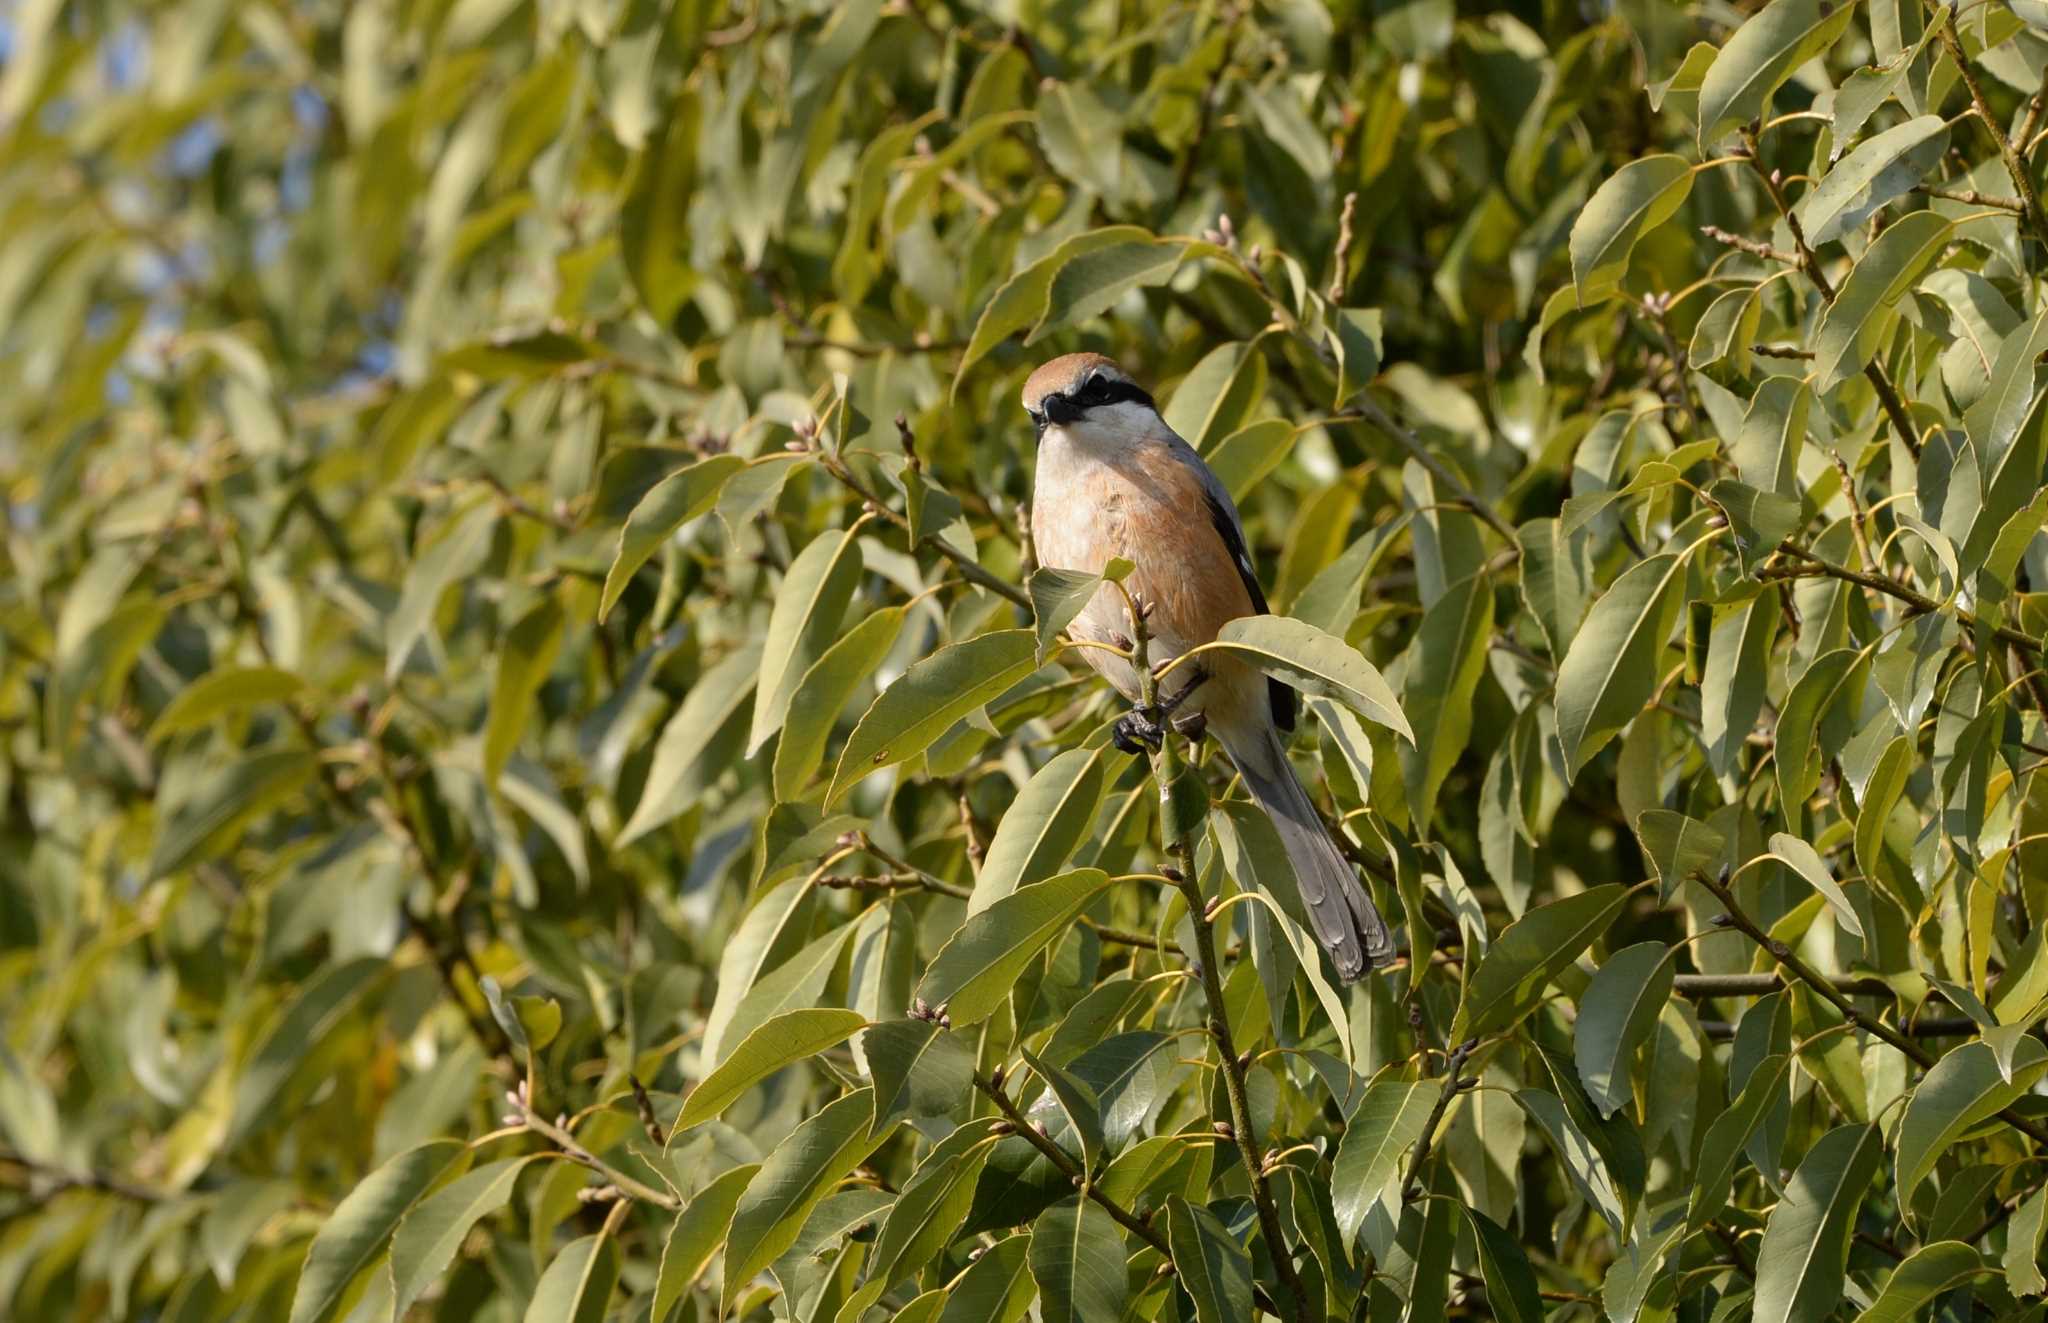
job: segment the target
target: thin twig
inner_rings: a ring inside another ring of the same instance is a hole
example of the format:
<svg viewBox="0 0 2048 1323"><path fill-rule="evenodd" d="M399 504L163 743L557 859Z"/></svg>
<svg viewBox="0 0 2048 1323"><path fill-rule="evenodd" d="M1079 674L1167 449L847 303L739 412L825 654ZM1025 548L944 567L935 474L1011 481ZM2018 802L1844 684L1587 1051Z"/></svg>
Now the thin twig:
<svg viewBox="0 0 2048 1323"><path fill-rule="evenodd" d="M2048 246L2048 215L2044 215L2040 198L2030 173L2010 140L1993 116L1974 68L1966 56L1954 29L1954 7L1934 4L1931 21L1936 25L1940 39L1958 70L1969 92L1975 113L1994 142L2007 171L2020 195L2021 209L2038 240Z"/></svg>
<svg viewBox="0 0 2048 1323"><path fill-rule="evenodd" d="M681 1211L683 1201L672 1194L655 1189L611 1166L585 1147L565 1128L547 1120L534 1111L523 1080L504 1095L513 1110L505 1117L508 1124L519 1125L547 1139L568 1157L603 1177L627 1198L651 1204L669 1211Z"/></svg>
<svg viewBox="0 0 2048 1323"><path fill-rule="evenodd" d="M1763 242L1750 239L1713 225L1700 226L1701 232L1710 239L1748 254L1795 267L1799 265L1799 258Z"/></svg>
<svg viewBox="0 0 2048 1323"><path fill-rule="evenodd" d="M1434 1133L1454 1098L1476 1081L1462 1079L1462 1070L1467 1060L1480 1042L1472 1038L1452 1049L1447 1060L1443 1084L1436 1102L1416 1144L1401 1185L1404 1201L1412 1201L1420 1196L1422 1171L1430 1154Z"/></svg>
<svg viewBox="0 0 2048 1323"><path fill-rule="evenodd" d="M2023 215L2026 209L2024 204L2018 199L1984 194L1975 190L1951 190L1930 186L1917 186L1911 191L1928 197L2001 210Z"/></svg>

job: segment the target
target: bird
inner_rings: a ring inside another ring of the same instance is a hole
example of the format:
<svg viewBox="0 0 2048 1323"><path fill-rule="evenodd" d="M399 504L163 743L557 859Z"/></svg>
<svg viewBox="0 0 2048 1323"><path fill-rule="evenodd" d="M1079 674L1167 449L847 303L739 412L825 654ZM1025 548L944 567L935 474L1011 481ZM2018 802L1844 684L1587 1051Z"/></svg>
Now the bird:
<svg viewBox="0 0 2048 1323"><path fill-rule="evenodd" d="M1025 382L1021 400L1037 434L1030 530L1041 566L1098 575L1116 557L1132 564L1122 589L1104 582L1068 627L1072 638L1130 652L1137 609L1155 669L1214 639L1229 620L1270 611L1250 556L1239 515L1229 493L1189 443L1164 420L1150 394L1110 358L1094 352L1058 356L1035 370ZM1344 982L1392 962L1394 947L1387 925L1327 830L1288 759L1285 733L1295 727L1299 696L1284 683L1225 653L1208 652L1173 670L1154 710L1144 708L1140 678L1130 658L1098 646L1078 650L1134 708L1114 726L1115 744L1129 753L1160 746L1166 722L1194 740L1213 733L1274 826L1292 865L1311 930Z"/></svg>

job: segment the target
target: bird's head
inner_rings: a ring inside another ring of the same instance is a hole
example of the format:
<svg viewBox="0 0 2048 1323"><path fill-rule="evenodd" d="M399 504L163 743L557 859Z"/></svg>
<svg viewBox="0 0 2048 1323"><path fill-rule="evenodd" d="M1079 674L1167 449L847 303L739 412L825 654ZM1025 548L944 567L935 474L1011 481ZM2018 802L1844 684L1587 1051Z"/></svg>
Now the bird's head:
<svg viewBox="0 0 2048 1323"><path fill-rule="evenodd" d="M1058 428L1084 439L1094 435L1104 439L1150 433L1162 425L1152 397L1110 358L1094 353L1074 353L1050 361L1038 368L1025 383L1021 401L1041 439L1049 428Z"/></svg>

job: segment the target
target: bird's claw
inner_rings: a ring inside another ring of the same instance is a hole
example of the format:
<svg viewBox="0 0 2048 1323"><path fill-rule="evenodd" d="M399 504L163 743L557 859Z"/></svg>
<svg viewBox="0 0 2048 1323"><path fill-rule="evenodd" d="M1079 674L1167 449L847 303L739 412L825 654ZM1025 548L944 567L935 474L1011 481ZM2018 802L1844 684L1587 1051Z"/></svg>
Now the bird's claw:
<svg viewBox="0 0 2048 1323"><path fill-rule="evenodd" d="M1118 719L1113 728L1112 739L1116 748L1129 754L1138 755L1148 749L1156 751L1163 747L1164 731L1163 725L1144 709L1135 709Z"/></svg>
<svg viewBox="0 0 2048 1323"><path fill-rule="evenodd" d="M1199 711L1173 717L1171 723L1176 731L1191 744L1199 744L1205 735L1207 722L1206 713Z"/></svg>

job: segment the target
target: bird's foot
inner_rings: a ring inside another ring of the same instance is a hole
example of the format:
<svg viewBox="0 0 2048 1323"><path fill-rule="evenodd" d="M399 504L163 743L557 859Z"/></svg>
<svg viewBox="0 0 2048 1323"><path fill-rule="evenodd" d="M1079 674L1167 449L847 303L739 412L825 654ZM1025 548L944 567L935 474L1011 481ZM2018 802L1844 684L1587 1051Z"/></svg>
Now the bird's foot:
<svg viewBox="0 0 2048 1323"><path fill-rule="evenodd" d="M1198 661L1188 665L1189 675L1187 681L1171 698L1164 700L1161 706L1163 715L1171 716L1181 708L1193 694L1198 689L1210 678L1207 669Z"/></svg>
<svg viewBox="0 0 2048 1323"><path fill-rule="evenodd" d="M1115 747L1124 752L1135 755L1141 754L1147 749L1158 751L1163 745L1165 727L1153 713L1142 707L1129 711L1114 724L1112 738Z"/></svg>
<svg viewBox="0 0 2048 1323"><path fill-rule="evenodd" d="M1199 744L1206 735L1207 714L1200 710L1171 718L1172 727L1191 744Z"/></svg>

